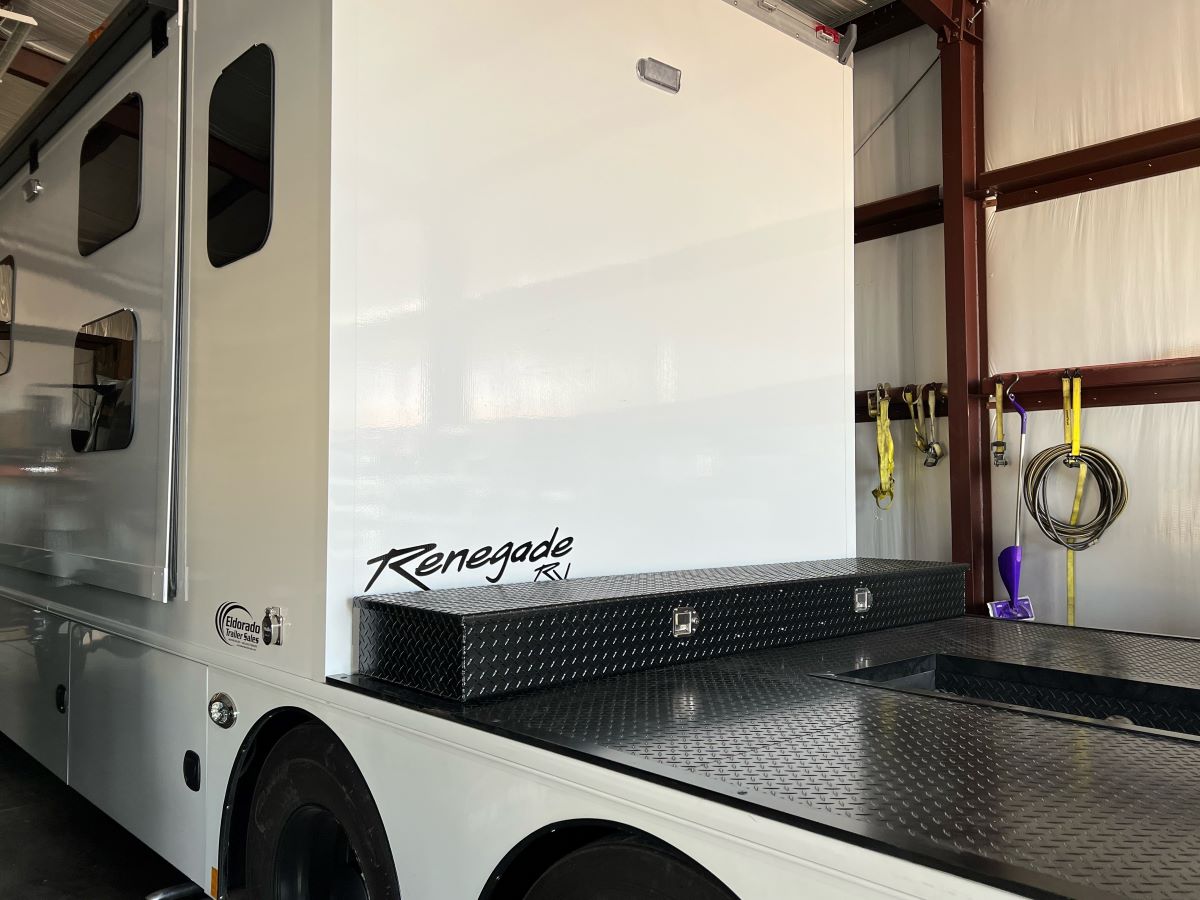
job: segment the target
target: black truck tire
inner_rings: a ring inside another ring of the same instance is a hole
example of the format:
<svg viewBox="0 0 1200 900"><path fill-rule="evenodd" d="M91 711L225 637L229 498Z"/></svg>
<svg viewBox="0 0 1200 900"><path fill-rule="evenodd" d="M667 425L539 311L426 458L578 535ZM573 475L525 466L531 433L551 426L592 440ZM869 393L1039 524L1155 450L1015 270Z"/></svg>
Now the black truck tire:
<svg viewBox="0 0 1200 900"><path fill-rule="evenodd" d="M612 838L595 841L568 854L548 868L526 893L525 900L737 900L730 891L697 866L666 849L637 838Z"/></svg>
<svg viewBox="0 0 1200 900"><path fill-rule="evenodd" d="M362 776L347 750L328 727L319 722L307 722L286 733L270 751L254 790L246 839L246 861L249 895L259 900L398 900L400 894L393 859L378 809Z"/></svg>

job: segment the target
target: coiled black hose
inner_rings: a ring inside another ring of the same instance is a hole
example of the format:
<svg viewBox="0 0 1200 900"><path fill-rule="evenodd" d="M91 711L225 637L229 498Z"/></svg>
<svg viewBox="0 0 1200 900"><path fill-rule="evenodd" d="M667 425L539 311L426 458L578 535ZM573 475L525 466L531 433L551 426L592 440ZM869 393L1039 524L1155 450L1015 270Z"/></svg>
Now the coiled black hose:
<svg viewBox="0 0 1200 900"><path fill-rule="evenodd" d="M1042 450L1031 461L1025 472L1022 487L1026 508L1036 521L1042 532L1052 541L1070 550L1084 550L1095 544L1124 510L1128 497L1127 484L1121 469L1111 458L1101 451L1089 446L1080 446L1079 459L1087 466L1088 474L1094 481L1099 495L1099 506L1095 515L1088 521L1073 525L1068 521L1049 514L1047 499L1047 476L1054 464L1069 458L1072 447L1065 443Z"/></svg>

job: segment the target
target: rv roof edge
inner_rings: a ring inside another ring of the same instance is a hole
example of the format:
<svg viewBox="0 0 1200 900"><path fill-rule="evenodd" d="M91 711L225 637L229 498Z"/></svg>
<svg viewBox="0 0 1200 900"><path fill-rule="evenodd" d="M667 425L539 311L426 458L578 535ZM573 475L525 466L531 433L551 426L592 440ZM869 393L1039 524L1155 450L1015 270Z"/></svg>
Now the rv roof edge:
<svg viewBox="0 0 1200 900"><path fill-rule="evenodd" d="M114 14L111 21L97 40L77 54L39 99L16 124L0 147L0 185L6 184L29 162L33 148L43 148L143 45L151 40L154 20L158 15L174 16L178 10L178 0L128 0Z"/></svg>

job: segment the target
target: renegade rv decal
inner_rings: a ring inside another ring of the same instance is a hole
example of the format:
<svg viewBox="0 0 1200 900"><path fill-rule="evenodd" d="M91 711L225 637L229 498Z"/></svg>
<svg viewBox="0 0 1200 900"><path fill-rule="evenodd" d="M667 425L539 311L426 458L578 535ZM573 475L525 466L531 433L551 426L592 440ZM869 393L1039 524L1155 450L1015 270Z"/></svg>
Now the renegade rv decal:
<svg viewBox="0 0 1200 900"><path fill-rule="evenodd" d="M260 641L261 635L261 627L257 619L242 605L232 602L227 602L218 607L215 618L216 629L219 637L226 645L257 651Z"/></svg>
<svg viewBox="0 0 1200 900"><path fill-rule="evenodd" d="M437 543L429 542L392 550L367 561L367 565L376 567L364 590L369 592L385 569L390 569L420 589L431 590L422 579L434 575L478 569L488 569L485 579L491 584L499 583L510 563L542 563L535 570L533 580L564 580L569 574L570 564L560 561L572 551L574 540L572 536L559 537L558 526L548 538L537 542L529 541L518 543L507 541L495 547L485 545L474 549L468 548L440 551Z"/></svg>

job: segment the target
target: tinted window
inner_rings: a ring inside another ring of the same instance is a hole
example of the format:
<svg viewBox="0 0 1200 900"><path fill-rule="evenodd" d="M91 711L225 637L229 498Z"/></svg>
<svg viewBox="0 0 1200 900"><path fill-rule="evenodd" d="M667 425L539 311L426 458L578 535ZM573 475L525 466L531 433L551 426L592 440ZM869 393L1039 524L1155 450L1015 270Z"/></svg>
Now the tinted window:
<svg viewBox="0 0 1200 900"><path fill-rule="evenodd" d="M85 257L133 229L138 219L140 207L142 102L138 94L130 94L105 115L103 119L89 130L83 141L80 162L78 237L79 252Z"/></svg>
<svg viewBox="0 0 1200 900"><path fill-rule="evenodd" d="M0 262L0 375L7 373L11 367L12 357L12 328L15 298L15 264L12 256L10 256Z"/></svg>
<svg viewBox="0 0 1200 900"><path fill-rule="evenodd" d="M265 244L271 226L273 126L273 54L266 45L255 45L225 68L212 89L209 117L207 248L213 266L223 266L256 252Z"/></svg>
<svg viewBox="0 0 1200 900"><path fill-rule="evenodd" d="M77 452L88 452L123 449L130 445L133 434L133 415L135 372L136 319L130 310L122 310L85 325L79 331L75 340L73 388L72 445Z"/></svg>

